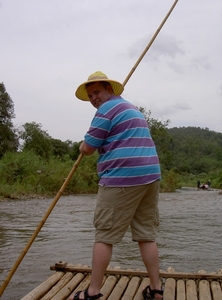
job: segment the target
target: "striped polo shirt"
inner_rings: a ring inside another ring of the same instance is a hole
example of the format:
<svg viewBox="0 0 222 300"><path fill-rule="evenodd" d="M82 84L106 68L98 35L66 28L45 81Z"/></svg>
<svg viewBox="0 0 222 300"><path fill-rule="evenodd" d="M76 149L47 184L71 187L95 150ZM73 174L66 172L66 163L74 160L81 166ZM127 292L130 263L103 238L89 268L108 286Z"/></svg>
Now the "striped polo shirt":
<svg viewBox="0 0 222 300"><path fill-rule="evenodd" d="M114 96L100 106L97 111L93 119L89 130L84 137L85 142L92 147L98 149L99 157L97 166L97 170L99 178L99 184L111 187L120 187L134 186L146 184L156 181L161 177L160 167L155 145L153 141L145 119L142 113L133 105L129 102L125 100L120 96Z"/></svg>

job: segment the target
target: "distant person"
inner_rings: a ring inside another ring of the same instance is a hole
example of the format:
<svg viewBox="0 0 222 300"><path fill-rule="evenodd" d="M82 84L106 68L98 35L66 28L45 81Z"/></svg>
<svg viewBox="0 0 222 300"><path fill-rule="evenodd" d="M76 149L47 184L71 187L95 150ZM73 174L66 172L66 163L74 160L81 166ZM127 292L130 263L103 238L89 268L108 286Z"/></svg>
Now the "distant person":
<svg viewBox="0 0 222 300"><path fill-rule="evenodd" d="M201 184L200 188L204 190L205 188L205 183Z"/></svg>
<svg viewBox="0 0 222 300"><path fill-rule="evenodd" d="M200 184L201 184L199 179L197 182L197 188L200 189Z"/></svg>
<svg viewBox="0 0 222 300"><path fill-rule="evenodd" d="M210 190L211 186L211 180L208 180L207 185L208 183L208 187Z"/></svg>

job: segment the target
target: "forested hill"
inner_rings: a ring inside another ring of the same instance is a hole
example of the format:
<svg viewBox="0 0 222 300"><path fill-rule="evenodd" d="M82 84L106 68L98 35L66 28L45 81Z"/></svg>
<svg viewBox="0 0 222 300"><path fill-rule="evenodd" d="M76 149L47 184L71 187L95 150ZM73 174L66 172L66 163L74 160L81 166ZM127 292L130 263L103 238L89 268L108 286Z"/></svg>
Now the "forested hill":
<svg viewBox="0 0 222 300"><path fill-rule="evenodd" d="M199 127L181 127L177 128L173 128L167 129L167 133L172 137L170 149L173 156L173 166L177 171L182 172L187 172L195 174L214 172L215 171L222 168L222 133L211 131L207 128L203 129Z"/></svg>

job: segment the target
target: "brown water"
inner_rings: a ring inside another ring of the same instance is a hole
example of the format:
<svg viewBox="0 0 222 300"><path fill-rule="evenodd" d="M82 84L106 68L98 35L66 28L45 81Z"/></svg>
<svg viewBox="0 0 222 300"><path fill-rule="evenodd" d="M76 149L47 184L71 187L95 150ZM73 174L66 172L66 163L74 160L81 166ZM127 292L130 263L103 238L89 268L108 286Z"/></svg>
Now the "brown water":
<svg viewBox="0 0 222 300"><path fill-rule="evenodd" d="M169 267L173 267L176 271L193 272L203 269L208 272L215 271L222 267L222 196L216 191L183 190L176 193L166 193L160 195L160 215L161 219L158 238L160 261L160 268L165 271ZM20 299L52 274L49 267L60 260L75 264L79 263L91 265L91 251L94 239L94 229L92 223L96 195L74 195L76 196L61 197L51 214L9 283L1 299ZM33 199L29 200L8 200L0 201L0 280L2 284L21 252L25 247L37 226L51 203L52 199ZM121 243L115 246L110 266L118 266L144 269L136 243L131 241L130 231L128 231Z"/></svg>

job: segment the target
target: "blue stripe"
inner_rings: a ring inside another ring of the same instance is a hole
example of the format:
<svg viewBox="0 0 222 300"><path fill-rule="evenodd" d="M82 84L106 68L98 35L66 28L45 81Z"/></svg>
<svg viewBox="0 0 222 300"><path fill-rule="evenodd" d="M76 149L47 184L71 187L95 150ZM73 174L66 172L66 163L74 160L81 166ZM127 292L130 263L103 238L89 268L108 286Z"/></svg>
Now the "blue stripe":
<svg viewBox="0 0 222 300"><path fill-rule="evenodd" d="M94 117L93 121L92 122L92 128L99 128L104 129L108 131L110 130L111 123L110 120L109 120L106 118L98 117Z"/></svg>
<svg viewBox="0 0 222 300"><path fill-rule="evenodd" d="M100 146L103 141L103 139L97 138L87 133L84 138L85 142L90 146L94 148L96 148L100 147Z"/></svg>
<svg viewBox="0 0 222 300"><path fill-rule="evenodd" d="M99 160L97 165L97 169L100 180L100 184L104 184L108 186L128 186L146 184L154 181L160 179L160 169L158 157L156 151L155 145L150 134L146 121L143 116L135 106L120 97L115 97L104 103L98 109L92 122L89 130L85 136L85 141L88 145L98 149L99 155Z"/></svg>
<svg viewBox="0 0 222 300"><path fill-rule="evenodd" d="M111 142L111 141L127 139L131 137L137 138L136 137L142 138L142 137L146 138L148 137L147 132L147 128L137 128L139 127L135 128L127 129L122 132L110 136L108 141Z"/></svg>
<svg viewBox="0 0 222 300"><path fill-rule="evenodd" d="M124 147L126 148L119 148L115 150L111 151L110 151L104 155L102 153L100 156L99 162L114 160L120 158L130 158L141 157L156 156L156 151L155 147L152 148L148 147L144 147L138 148L140 147L132 148L128 148Z"/></svg>
<svg viewBox="0 0 222 300"><path fill-rule="evenodd" d="M121 124L121 123L129 120L130 118L130 120L137 119L141 120L141 118L140 114L136 114L135 116L135 110L129 109L124 110L126 111L121 112L114 117L112 121L113 121L114 124ZM125 114L128 113L128 115Z"/></svg>
<svg viewBox="0 0 222 300"><path fill-rule="evenodd" d="M147 172L149 168L149 173L155 174L159 174L160 168L159 164L155 164L157 165L146 165L138 167L131 167L125 168L127 167L120 168L116 168L110 169L104 173L104 176L107 177L129 177L142 176L144 175L144 170L147 174ZM111 176L113 172L115 175L116 176ZM117 176L116 175L116 170L118 174ZM129 172L130 170L130 174Z"/></svg>
<svg viewBox="0 0 222 300"><path fill-rule="evenodd" d="M99 108L97 112L99 113L97 114L108 115L109 115L110 111L117 110L119 106L121 106L126 105L128 109L129 107L132 108L133 108L133 106L132 104L121 97L119 97L116 99L110 100L102 104ZM116 113L115 114L116 116Z"/></svg>
<svg viewBox="0 0 222 300"><path fill-rule="evenodd" d="M122 167L124 168L119 168L109 169L108 171L99 173L99 176L105 178L120 178L144 176L144 172L146 174L149 169L149 174L160 174L160 168L159 164L155 164L157 165L150 165L138 167L132 167L128 168Z"/></svg>

